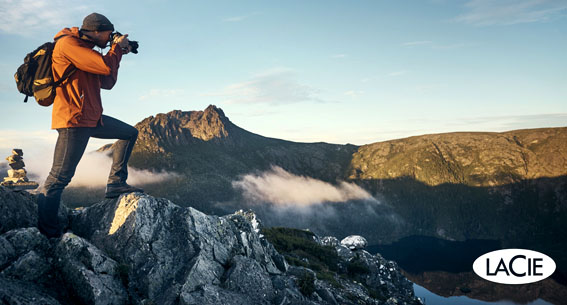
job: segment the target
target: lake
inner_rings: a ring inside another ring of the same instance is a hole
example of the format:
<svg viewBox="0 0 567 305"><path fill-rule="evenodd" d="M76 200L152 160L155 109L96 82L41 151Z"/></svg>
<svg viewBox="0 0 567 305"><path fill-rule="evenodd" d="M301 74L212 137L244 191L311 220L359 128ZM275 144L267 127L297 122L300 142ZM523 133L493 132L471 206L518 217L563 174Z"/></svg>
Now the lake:
<svg viewBox="0 0 567 305"><path fill-rule="evenodd" d="M427 305L445 304L449 305L466 304L497 304L501 305L530 304L567 304L567 286L560 283L562 278L552 277L536 283L521 285L507 285L494 283L481 278L473 272L472 267L474 260L483 254L492 251L502 249L500 241L488 240L448 241L432 237L420 236L410 236L388 245L379 245L369 246L367 250L372 253L380 253L384 258L396 261L408 279L413 282L416 296L424 299Z"/></svg>

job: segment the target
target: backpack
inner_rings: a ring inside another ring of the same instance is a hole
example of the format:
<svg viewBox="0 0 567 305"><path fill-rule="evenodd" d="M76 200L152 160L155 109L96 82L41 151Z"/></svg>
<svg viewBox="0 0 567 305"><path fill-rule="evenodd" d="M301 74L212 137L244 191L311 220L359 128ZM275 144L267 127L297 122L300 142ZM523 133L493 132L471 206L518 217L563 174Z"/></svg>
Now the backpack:
<svg viewBox="0 0 567 305"><path fill-rule="evenodd" d="M23 102L27 102L28 96L34 96L38 104L42 106L49 106L53 104L57 87L71 75L76 69L74 66L70 65L58 81L53 82L52 63L52 54L56 41L45 43L32 52L26 55L24 62L17 70L14 76L18 90L26 96Z"/></svg>

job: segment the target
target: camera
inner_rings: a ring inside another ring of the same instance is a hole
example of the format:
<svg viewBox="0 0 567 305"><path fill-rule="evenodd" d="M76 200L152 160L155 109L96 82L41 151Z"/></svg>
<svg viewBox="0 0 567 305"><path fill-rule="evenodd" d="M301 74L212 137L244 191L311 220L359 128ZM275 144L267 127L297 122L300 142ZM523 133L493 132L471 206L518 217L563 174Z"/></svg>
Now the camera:
<svg viewBox="0 0 567 305"><path fill-rule="evenodd" d="M130 52L136 54L138 53L138 49L139 45L138 41L135 41L129 40ZM114 32L111 34L110 41L114 41L117 38L121 36L124 36L119 32Z"/></svg>

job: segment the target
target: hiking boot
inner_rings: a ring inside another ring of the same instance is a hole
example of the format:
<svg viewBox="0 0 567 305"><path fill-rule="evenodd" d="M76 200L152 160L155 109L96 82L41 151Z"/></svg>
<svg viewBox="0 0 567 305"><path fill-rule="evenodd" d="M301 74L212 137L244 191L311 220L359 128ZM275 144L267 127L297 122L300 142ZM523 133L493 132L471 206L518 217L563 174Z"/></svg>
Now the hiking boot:
<svg viewBox="0 0 567 305"><path fill-rule="evenodd" d="M108 198L115 198L125 193L137 192L144 193L143 189L128 185L127 183L122 183L120 184L108 184L106 188L106 193L105 197Z"/></svg>

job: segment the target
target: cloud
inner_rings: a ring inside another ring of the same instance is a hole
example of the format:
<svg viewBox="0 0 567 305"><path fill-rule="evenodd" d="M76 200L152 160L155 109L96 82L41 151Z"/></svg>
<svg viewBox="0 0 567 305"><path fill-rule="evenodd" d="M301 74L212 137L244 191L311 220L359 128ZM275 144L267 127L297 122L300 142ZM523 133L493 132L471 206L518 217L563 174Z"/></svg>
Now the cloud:
<svg viewBox="0 0 567 305"><path fill-rule="evenodd" d="M364 91L361 91L351 90L346 92L345 91L344 95L349 96L355 98L360 96L364 94Z"/></svg>
<svg viewBox="0 0 567 305"><path fill-rule="evenodd" d="M257 12L246 15L230 17L226 18L221 21L226 22L240 22L245 20L251 17L258 15L260 15L261 14Z"/></svg>
<svg viewBox="0 0 567 305"><path fill-rule="evenodd" d="M567 2L563 0L470 0L465 5L467 12L456 17L453 21L479 26L502 25L509 25L523 23L544 22L565 16L567 8Z"/></svg>
<svg viewBox="0 0 567 305"><path fill-rule="evenodd" d="M453 132L457 129L461 130L478 131L505 131L530 128L555 127L567 127L567 113L553 113L551 114L516 115L502 116L495 116L469 117L452 120L446 122L446 124Z"/></svg>
<svg viewBox="0 0 567 305"><path fill-rule="evenodd" d="M94 152L85 153L80 161L69 187L78 187L82 186L91 187L105 187L112 163L112 159L104 153ZM176 173L159 172L155 172L128 167L129 176L128 183L134 185L140 185L157 183L178 177ZM30 157L24 156L26 167L31 177L33 176L39 184L44 182L51 168L51 162L45 162L45 159L38 158L34 158L35 153L31 153ZM50 158L47 158L51 161L52 151L50 151Z"/></svg>
<svg viewBox="0 0 567 305"><path fill-rule="evenodd" d="M262 103L276 105L281 105L302 102L317 102L322 103L329 102L318 97L319 90L296 80L296 72L290 69L284 68L278 68L257 75L246 81L229 85L220 92L201 94L204 96L219 96L228 98L224 102L231 104L251 104Z"/></svg>
<svg viewBox="0 0 567 305"><path fill-rule="evenodd" d="M402 46L411 46L424 45L430 44L434 43L431 41L413 41L411 42L407 42L402 44Z"/></svg>
<svg viewBox="0 0 567 305"><path fill-rule="evenodd" d="M77 5L76 1L62 0L0 0L0 31L4 33L29 36L41 30L58 30L66 26L68 22L75 20L77 15L84 16L90 11L89 7L85 5Z"/></svg>
<svg viewBox="0 0 567 305"><path fill-rule="evenodd" d="M389 72L389 76L399 76L404 75L408 72L405 70L400 70L402 71L397 71L390 73Z"/></svg>
<svg viewBox="0 0 567 305"><path fill-rule="evenodd" d="M24 160L29 178L41 184L45 181L52 165L53 155L55 145L57 138L57 132L31 132L11 131L3 130L0 139L0 158L3 159L11 154L12 148L22 148L24 153ZM75 174L69 186L105 187L112 162L111 158L104 153L99 153L93 152L85 153L80 161ZM175 178L179 175L175 173L157 172L153 172L146 170L141 170L129 167L129 177L128 182L134 185L140 185L156 183ZM102 143L107 143L113 140L103 140L91 138L87 147L87 151L100 147ZM0 177L6 173L0 173Z"/></svg>
<svg viewBox="0 0 567 305"><path fill-rule="evenodd" d="M183 89L151 89L146 93L144 94L139 97L139 100L144 101L142 100L147 100L159 98L165 98L169 99L169 98L181 96L185 94L185 90Z"/></svg>
<svg viewBox="0 0 567 305"><path fill-rule="evenodd" d="M253 174L244 175L240 180L232 182L234 188L242 191L244 198L252 202L263 203L271 203L281 207L309 207L317 204L333 202L346 202L352 200L360 200L377 201L366 191L354 183L350 183L342 182L336 186L326 182L309 177L294 175L277 166L272 166L272 169L257 175Z"/></svg>

